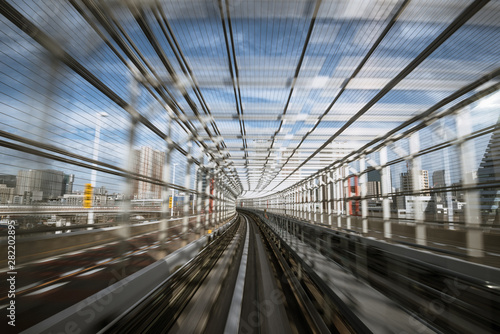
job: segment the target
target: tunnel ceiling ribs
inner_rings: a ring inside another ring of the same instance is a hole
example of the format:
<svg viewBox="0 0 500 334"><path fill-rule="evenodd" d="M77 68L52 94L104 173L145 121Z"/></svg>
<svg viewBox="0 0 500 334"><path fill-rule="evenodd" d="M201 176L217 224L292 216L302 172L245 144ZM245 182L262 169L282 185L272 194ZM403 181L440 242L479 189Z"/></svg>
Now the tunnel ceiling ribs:
<svg viewBox="0 0 500 334"><path fill-rule="evenodd" d="M263 166L264 172L259 179L257 184L256 191L266 187L271 181L267 181L263 186L262 184L264 175L267 171L267 166L276 138L277 134L280 132L283 125L283 117L286 115L295 87L304 59L306 51L310 41L311 36L319 9L321 5L321 0L317 0L312 15L307 33L299 60L293 76L292 82L290 86L290 91L283 110L278 128L274 133L272 137L270 146L268 154L265 160L264 167Z"/></svg>
<svg viewBox="0 0 500 334"><path fill-rule="evenodd" d="M234 40L231 19L228 1L226 0L223 6L223 1L219 0L218 3L222 26L224 33L224 38L227 56L228 67L232 83L236 109L238 117L240 134L241 134L242 144L244 152L244 157L246 161L245 168L248 175L248 159L246 133L243 115L243 105L241 99L241 93L239 79L239 75L237 59L235 53ZM250 187L250 183L248 181L246 186ZM224 13L224 5L225 7L226 11ZM226 21L228 26L226 29ZM229 38L228 35L228 30L229 32ZM227 17L227 19L223 18Z"/></svg>
<svg viewBox="0 0 500 334"><path fill-rule="evenodd" d="M416 57L396 76L384 87L381 89L379 93L375 96L348 121L332 136L300 164L290 175L296 172L343 132L370 109L374 105L379 101L398 84L422 63L433 52L441 45L455 32L488 3L488 1L480 1L476 1L466 8L462 12L443 32ZM288 176L279 183L273 190L286 180L290 176ZM357 68L353 75L353 77L361 70ZM337 98L331 103L334 104ZM340 92L344 92L342 88ZM364 63L362 61L361 67ZM396 14L399 15L400 11Z"/></svg>
<svg viewBox="0 0 500 334"><path fill-rule="evenodd" d="M320 123L330 111L343 92L344 92L349 82L357 75L369 58L380 44L383 39L387 34L407 4L408 4L409 0L404 0L406 1L401 1L401 5L394 7L394 14L390 15L391 19L384 30L380 35L371 48L367 53L349 78L343 82L339 91L333 100L327 108L314 124L313 128L309 131L303 136L298 144L292 151L290 155L282 166L278 172L281 171L282 167L288 163L292 157L299 149L303 143L312 132L317 128ZM283 182L287 179L285 178L282 182Z"/></svg>
<svg viewBox="0 0 500 334"><path fill-rule="evenodd" d="M202 166L201 155L209 158L205 166L218 167L235 192L243 197L253 197L282 191L311 177L316 177L330 168L383 145L387 140L435 114L466 101L496 85L498 78L498 40L500 4L488 0L460 1L389 0L368 2L305 0L275 1L199 0L129 1L125 2L81 0L67 0L67 19L84 22L117 63L134 74L151 101L161 107L161 111L147 111L146 103L136 110L128 98L122 94L118 83L125 74L112 73L107 78L76 52L56 38L18 3L0 1L1 13L18 28L140 124L162 139L167 137L167 132L157 121L157 113L167 114L184 133L170 144L179 154L189 155L184 143L191 138L201 153L193 158L194 164ZM93 163L120 176L123 171L68 152L60 153L52 147L39 147L46 154L66 156L84 165ZM37 143L19 141L25 151Z"/></svg>

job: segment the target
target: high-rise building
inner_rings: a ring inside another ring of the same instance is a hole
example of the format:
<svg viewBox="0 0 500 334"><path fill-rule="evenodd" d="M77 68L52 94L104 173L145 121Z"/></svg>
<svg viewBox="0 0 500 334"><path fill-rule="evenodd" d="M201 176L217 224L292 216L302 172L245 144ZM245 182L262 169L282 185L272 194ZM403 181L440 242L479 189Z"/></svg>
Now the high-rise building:
<svg viewBox="0 0 500 334"><path fill-rule="evenodd" d="M477 183L483 186L480 191L480 207L483 223L500 223L500 190L493 185L500 183L500 126L497 122L497 126L490 139L477 172ZM489 188L488 185L492 185Z"/></svg>
<svg viewBox="0 0 500 334"><path fill-rule="evenodd" d="M62 194L71 194L73 191L74 178L74 174L64 174L63 181L63 190Z"/></svg>
<svg viewBox="0 0 500 334"><path fill-rule="evenodd" d="M18 170L15 194L18 195L25 195L25 193L32 193L32 201L44 201L52 199L57 199L58 197L63 195L63 189L65 189L63 181L64 177L64 173L62 171L52 170Z"/></svg>
<svg viewBox="0 0 500 334"><path fill-rule="evenodd" d="M381 188L381 180L380 171L375 169L370 171L367 174L367 195L370 196L374 196L374 199L380 198L382 193Z"/></svg>
<svg viewBox="0 0 500 334"><path fill-rule="evenodd" d="M16 175L14 175L0 174L0 204L6 204L13 203L13 198L15 194L16 180Z"/></svg>
<svg viewBox="0 0 500 334"><path fill-rule="evenodd" d="M135 151L135 172L141 175L161 180L163 175L163 168L165 159L165 155L162 151L155 150L150 147L141 147L141 149ZM134 180L134 198L139 199L157 199L161 197L162 186L150 182Z"/></svg>
<svg viewBox="0 0 500 334"><path fill-rule="evenodd" d="M408 172L400 173L401 191L407 193L403 196L397 196L397 205L398 209L404 209L408 212L413 213L414 210L420 210L423 208L419 205L416 206L408 203L413 203L413 201L429 201L427 198L430 193L428 192L429 188L429 179L427 170L417 170L418 176L418 189L423 192L419 194L414 194L413 179L412 173L413 171L409 168Z"/></svg>
<svg viewBox="0 0 500 334"><path fill-rule="evenodd" d="M401 173L400 177L401 181L401 191L406 192L412 192L414 191L413 186L413 179L411 173L411 171L407 172ZM426 170L420 170L419 173L419 189L421 190L425 190L429 189L429 182L428 171ZM428 193L424 193L424 195L428 195Z"/></svg>
<svg viewBox="0 0 500 334"><path fill-rule="evenodd" d="M381 191L381 182L379 181L368 181L367 184L367 196L373 196L376 198L382 197L381 196L382 192Z"/></svg>
<svg viewBox="0 0 500 334"><path fill-rule="evenodd" d="M196 188L198 187L198 183L201 179L201 192L204 193L206 192L206 188L209 182L209 176L203 172L199 169L197 169L195 182Z"/></svg>
<svg viewBox="0 0 500 334"><path fill-rule="evenodd" d="M432 175L433 183L433 188L438 188L447 186L446 185L445 174L445 170L437 170L439 171L434 171Z"/></svg>
<svg viewBox="0 0 500 334"><path fill-rule="evenodd" d="M432 188L434 189L443 188L447 186L446 183L446 178L445 170L437 170L439 171L434 171L432 175ZM445 206L447 206L446 193L446 191L436 191L432 193L433 197L433 201L437 204L440 203L444 203Z"/></svg>
<svg viewBox="0 0 500 334"><path fill-rule="evenodd" d="M458 201L463 202L465 199L465 191L462 186L462 182L460 179L460 182L456 182L451 184L451 193L452 197Z"/></svg>

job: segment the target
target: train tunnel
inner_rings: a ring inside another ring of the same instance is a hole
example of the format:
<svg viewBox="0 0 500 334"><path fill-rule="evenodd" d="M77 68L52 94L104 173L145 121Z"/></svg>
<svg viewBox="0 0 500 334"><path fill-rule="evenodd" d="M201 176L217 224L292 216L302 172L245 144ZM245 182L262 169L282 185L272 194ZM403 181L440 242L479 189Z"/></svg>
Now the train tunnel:
<svg viewBox="0 0 500 334"><path fill-rule="evenodd" d="M1 333L500 333L500 54L500 2L483 0L101 0L0 0L0 273Z"/></svg>

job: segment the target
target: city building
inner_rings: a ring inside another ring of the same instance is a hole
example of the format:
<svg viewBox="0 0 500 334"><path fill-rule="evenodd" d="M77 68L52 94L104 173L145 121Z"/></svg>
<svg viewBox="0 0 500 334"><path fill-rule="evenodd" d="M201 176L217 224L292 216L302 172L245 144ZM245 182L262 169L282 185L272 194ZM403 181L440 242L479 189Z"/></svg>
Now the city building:
<svg viewBox="0 0 500 334"><path fill-rule="evenodd" d="M367 184L367 196L369 196L373 197L374 200L379 198L382 194L381 187L381 182L377 181L368 181Z"/></svg>
<svg viewBox="0 0 500 334"><path fill-rule="evenodd" d="M25 191L21 194L14 195L12 203L16 205L28 205L32 203L33 202L38 202L42 200L42 191L34 190L36 191Z"/></svg>
<svg viewBox="0 0 500 334"><path fill-rule="evenodd" d="M83 202L84 196L83 194L64 194L62 198L61 199L62 204L70 206L83 206Z"/></svg>
<svg viewBox="0 0 500 334"><path fill-rule="evenodd" d="M0 184L4 184L9 188L15 188L16 186L16 181L17 177L16 175L0 174Z"/></svg>
<svg viewBox="0 0 500 334"><path fill-rule="evenodd" d="M46 169L48 170L19 170L17 176L15 194L27 198L27 193L31 193L31 201L44 201L56 199L64 194L66 187L64 180L64 173L61 171Z"/></svg>
<svg viewBox="0 0 500 334"><path fill-rule="evenodd" d="M75 176L72 174L64 174L63 181L63 194L71 194L73 191L73 187Z"/></svg>
<svg viewBox="0 0 500 334"><path fill-rule="evenodd" d="M398 199L398 218L413 218L416 212L425 212L431 201L432 200L431 196L399 196Z"/></svg>
<svg viewBox="0 0 500 334"><path fill-rule="evenodd" d="M437 170L439 171L434 171L432 175L432 179L433 183L432 184L433 188L439 188L444 187L446 186L445 171L446 170Z"/></svg>
<svg viewBox="0 0 500 334"><path fill-rule="evenodd" d="M380 171L378 170L372 170L367 173L367 195L369 196L373 196L373 200L380 198L382 194L381 185L381 180Z"/></svg>
<svg viewBox="0 0 500 334"><path fill-rule="evenodd" d="M411 169L407 172L401 173L400 177L401 183L401 191L403 192L407 192L411 193L414 192L413 184L413 180L411 172ZM428 190L429 188L429 180L428 171L426 170L420 170L416 172L419 174L419 182L418 189L423 190ZM427 191L424 195L428 195Z"/></svg>
<svg viewBox="0 0 500 334"><path fill-rule="evenodd" d="M15 188L8 187L6 184L0 184L0 204L11 204L13 201L14 194L15 190Z"/></svg>
<svg viewBox="0 0 500 334"><path fill-rule="evenodd" d="M103 186L94 188L93 195L93 206L104 206L113 205L114 201L113 196L108 195L108 190Z"/></svg>
<svg viewBox="0 0 500 334"><path fill-rule="evenodd" d="M447 195L447 191L439 190L447 187L446 180L446 170L438 170L433 172L432 177L432 189L434 190L431 195L433 198L433 203L435 203L436 207L441 206L448 207Z"/></svg>
<svg viewBox="0 0 500 334"><path fill-rule="evenodd" d="M201 181L201 192L204 193L206 192L206 188L208 183L208 180L209 176L205 173L199 169L197 169L195 181L195 187L198 187L198 183L200 179Z"/></svg>
<svg viewBox="0 0 500 334"><path fill-rule="evenodd" d="M165 153L151 148L143 146L140 150L135 150L135 165L134 172L144 176L162 180L165 157ZM161 197L162 186L154 183L134 180L134 187L133 189L134 199L157 199Z"/></svg>
<svg viewBox="0 0 500 334"><path fill-rule="evenodd" d="M500 127L497 122L497 126L490 139L477 172L477 183L482 186L480 192L480 209L483 223L500 223L500 192L497 186L500 181Z"/></svg>
<svg viewBox="0 0 500 334"><path fill-rule="evenodd" d="M413 184L413 179L412 170L409 168L408 172L404 172L400 174L400 184L401 186L400 191L405 193L402 195L397 197L396 202L398 210L411 216L416 210L425 211L431 199L430 193L424 190L429 190L429 179L427 170L417 170L419 183L417 188L422 192L419 194L414 194L415 190ZM417 207L413 204L416 201L420 203ZM402 214L398 215L402 218Z"/></svg>

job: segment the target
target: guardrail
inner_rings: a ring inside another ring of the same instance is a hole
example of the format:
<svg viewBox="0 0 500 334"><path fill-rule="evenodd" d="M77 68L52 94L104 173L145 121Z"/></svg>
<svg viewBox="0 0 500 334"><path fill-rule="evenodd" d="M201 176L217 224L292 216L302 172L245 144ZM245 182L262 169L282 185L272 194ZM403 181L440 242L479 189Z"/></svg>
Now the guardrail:
<svg viewBox="0 0 500 334"><path fill-rule="evenodd" d="M409 313L427 322L440 331L469 332L496 332L500 327L500 322L497 316L500 297L500 269L481 265L445 256L439 255L356 235L333 230L303 222L296 219L256 210L247 210L252 212L279 234L288 234L315 250L323 256L333 261L352 274L353 280L360 279L396 302ZM320 277L325 277L320 266L313 266Z"/></svg>
<svg viewBox="0 0 500 334"><path fill-rule="evenodd" d="M26 236L17 239L16 246L16 264L24 264L28 262L59 255L115 241L122 240L123 236L120 231L124 227L119 225L111 226L108 224L97 224L89 226L93 229L81 230L83 226L75 226L55 227L41 232L59 231L75 229L80 229L80 231L74 231L70 233L50 234ZM129 238L135 236L151 232L166 232L173 229L178 228L181 234L181 226L185 217L171 218L167 221L171 226L162 230L160 221L156 221L131 225L127 226ZM0 241L0 252L7 253L8 244L6 239ZM7 263L7 259L0 259L0 268L6 267ZM196 216L188 216L188 219L196 219Z"/></svg>
<svg viewBox="0 0 500 334"><path fill-rule="evenodd" d="M175 251L164 258L145 268L117 282L89 297L22 332L26 334L35 333L65 333L69 332L88 333L93 333L98 331L103 323L107 323L141 301L146 295L171 276L177 268L189 262L211 239L215 238L228 228L236 219L236 215L227 223L214 231L212 236L204 236L182 248Z"/></svg>

